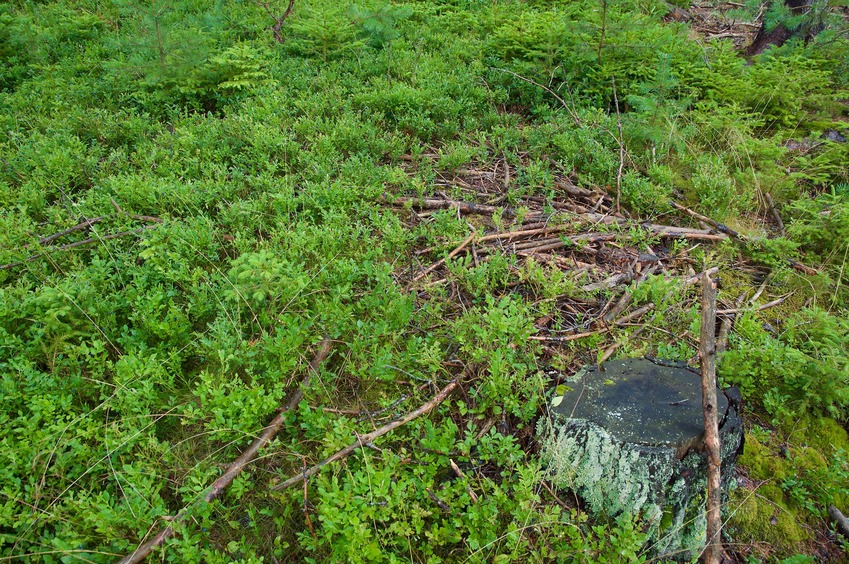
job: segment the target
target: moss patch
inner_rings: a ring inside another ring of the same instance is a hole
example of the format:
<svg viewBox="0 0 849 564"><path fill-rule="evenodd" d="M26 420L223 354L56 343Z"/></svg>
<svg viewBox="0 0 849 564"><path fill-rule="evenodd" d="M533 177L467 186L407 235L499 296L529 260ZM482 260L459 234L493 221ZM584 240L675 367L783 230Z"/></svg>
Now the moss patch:
<svg viewBox="0 0 849 564"><path fill-rule="evenodd" d="M731 518L726 531L736 542L769 543L776 554L787 555L804 551L802 544L813 539L812 526L825 519L825 512L829 505L845 508L849 502L849 439L845 430L834 418L807 416L772 432L756 427L747 432L744 454L739 458L739 464L758 487L754 490L742 489L735 493L731 501Z"/></svg>

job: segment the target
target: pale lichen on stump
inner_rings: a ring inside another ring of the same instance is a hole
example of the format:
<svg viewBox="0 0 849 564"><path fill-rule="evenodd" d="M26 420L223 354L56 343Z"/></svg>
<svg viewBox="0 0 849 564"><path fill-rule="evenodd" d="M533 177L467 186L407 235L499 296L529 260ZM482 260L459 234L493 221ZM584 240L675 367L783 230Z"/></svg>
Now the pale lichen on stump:
<svg viewBox="0 0 849 564"><path fill-rule="evenodd" d="M592 513L610 517L625 515L639 517L650 534L649 554L686 560L698 555L705 543L705 507L707 480L707 465L701 449L704 430L699 373L685 365L646 359L628 359L583 370L565 385L559 386L552 402L551 417L543 417L538 427L542 440L542 454L555 484L578 492ZM739 396L735 389L718 394L723 487L733 482L735 457L742 450L743 430L739 412Z"/></svg>

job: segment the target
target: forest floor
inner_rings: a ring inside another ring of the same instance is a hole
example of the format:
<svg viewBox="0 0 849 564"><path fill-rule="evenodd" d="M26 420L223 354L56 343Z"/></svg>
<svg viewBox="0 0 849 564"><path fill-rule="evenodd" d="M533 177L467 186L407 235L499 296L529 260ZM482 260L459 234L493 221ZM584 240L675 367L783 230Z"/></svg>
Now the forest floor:
<svg viewBox="0 0 849 564"><path fill-rule="evenodd" d="M407 561L411 562L650 561L652 535L638 515L591 515L567 484L555 483L540 457L537 431L558 385L584 365L644 355L698 365L701 274L718 280L718 372L721 384L742 390L747 434L736 487L723 509L725 548L738 562L846 561L846 545L828 516L830 506L849 513L849 142L849 42L842 8L818 4L800 19L777 4L700 3L676 7L658 0L517 1L288 2L44 0L0 5L0 468L0 559L107 562L131 555L186 562ZM742 52L765 20L819 32L746 59Z"/></svg>

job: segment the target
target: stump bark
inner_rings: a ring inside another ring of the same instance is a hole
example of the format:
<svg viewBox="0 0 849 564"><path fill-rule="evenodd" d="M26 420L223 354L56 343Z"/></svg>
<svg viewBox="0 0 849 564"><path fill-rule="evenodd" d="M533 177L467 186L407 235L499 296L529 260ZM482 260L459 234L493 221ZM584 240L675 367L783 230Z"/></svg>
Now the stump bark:
<svg viewBox="0 0 849 564"><path fill-rule="evenodd" d="M648 552L653 556L685 560L698 556L705 545L707 465L703 450L704 429L699 372L682 364L649 359L630 359L587 368L556 393L552 402L551 417L541 420L542 454L554 481L558 486L574 490L594 514L610 517L625 515L639 517L648 529L650 541ZM739 414L740 398L737 389L718 391L717 409L721 444L723 491L733 481L735 461L743 446L743 425Z"/></svg>

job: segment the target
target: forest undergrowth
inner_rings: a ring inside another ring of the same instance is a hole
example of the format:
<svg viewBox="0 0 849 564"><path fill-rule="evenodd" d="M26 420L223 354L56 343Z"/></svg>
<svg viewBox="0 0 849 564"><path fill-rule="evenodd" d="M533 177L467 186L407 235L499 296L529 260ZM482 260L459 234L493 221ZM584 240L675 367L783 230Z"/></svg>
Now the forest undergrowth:
<svg viewBox="0 0 849 564"><path fill-rule="evenodd" d="M701 21L726 22L712 33L671 16L688 7L655 0L451 0L398 2L132 0L11 0L0 9L0 560L114 562L171 525L173 533L150 557L175 562L407 561L411 562L646 561L651 553L638 515L588 515L574 493L554 487L537 457L535 430L557 384L583 364L645 355L697 363L699 324L698 276L706 269L719 280L719 375L742 390L747 428L736 487L723 510L725 548L738 562L846 561L848 548L827 517L830 505L849 513L849 48L845 7L815 3L803 17L779 4L699 4ZM747 58L741 51L740 21L757 30L758 19L806 33ZM204 501L210 487L279 414L280 430L215 500ZM433 399L431 409L371 442L357 441ZM354 443L358 448L307 477L308 468ZM327 338L330 352L313 374L308 366Z"/></svg>

